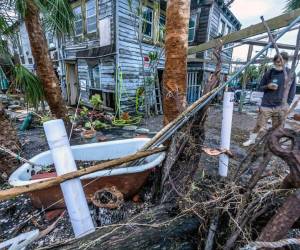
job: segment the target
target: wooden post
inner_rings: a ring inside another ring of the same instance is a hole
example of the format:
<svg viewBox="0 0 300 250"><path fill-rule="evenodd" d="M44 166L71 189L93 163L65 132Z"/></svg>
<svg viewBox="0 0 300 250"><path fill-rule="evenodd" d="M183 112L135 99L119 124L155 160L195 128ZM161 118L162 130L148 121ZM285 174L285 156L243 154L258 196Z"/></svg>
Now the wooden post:
<svg viewBox="0 0 300 250"><path fill-rule="evenodd" d="M242 90L240 98L239 108L239 112L242 112L244 101L245 103L246 93L246 87L248 78L247 75L247 68L244 72L244 75L242 85ZM247 59L247 63L250 59L251 60L253 49L253 45L249 45L248 50Z"/></svg>

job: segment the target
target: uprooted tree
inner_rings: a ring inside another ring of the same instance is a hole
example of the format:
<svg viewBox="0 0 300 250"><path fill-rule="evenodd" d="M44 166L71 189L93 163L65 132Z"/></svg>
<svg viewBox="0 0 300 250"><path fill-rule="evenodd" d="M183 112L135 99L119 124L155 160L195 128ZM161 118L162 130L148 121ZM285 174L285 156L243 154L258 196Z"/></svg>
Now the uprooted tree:
<svg viewBox="0 0 300 250"><path fill-rule="evenodd" d="M203 150L202 146L205 139L205 123L208 113L209 101L188 123L175 133L170 141L166 159L160 171L156 173L152 186L154 206L147 209L121 224L105 226L95 232L81 239L70 241L48 247L52 249L129 249L167 248L172 249L195 249L198 245L198 249L231 249L243 246L254 239L262 241L274 241L282 238L299 218L299 191L294 190L299 187L300 167L299 150L300 132L286 129L279 127L270 131L260 139L254 147L250 149L247 155L239 164L230 166L230 176L226 179L221 179L209 173L204 176L195 174L201 172L206 168L199 163ZM209 97L220 83L222 42L214 48L213 54L216 61L216 69L206 85L204 96ZM184 103L181 95L185 92L181 86L170 90L169 97L175 107L171 112L181 113ZM275 155L283 159L287 164L290 170L290 174L286 175L284 167L276 169L270 175L270 169ZM166 123L170 122L174 117L167 113ZM177 2L168 0L168 4Z"/></svg>
<svg viewBox="0 0 300 250"><path fill-rule="evenodd" d="M272 241L281 239L299 218L299 194L291 189L282 189L287 181L283 181L284 168L276 170L271 176L269 168L274 154L286 161L290 169L290 174L285 178L290 183L295 184L299 179L299 132L279 128L268 132L249 152L242 162L237 166L231 166L232 170L227 180L221 180L217 177L209 174L195 181L195 172L200 173L206 167L199 164L199 160L202 152L201 148L204 138L204 122L207 116L208 104L195 117L190 124L184 127L173 136L169 148L166 159L160 173L157 173L153 190L153 195L157 205L152 207L123 223L101 228L94 233L82 239L51 246L50 249L73 249L77 248L94 249L103 249L109 247L113 249L125 249L129 247L133 249L167 247L171 249L175 248L202 249L232 249L246 244L253 239L264 241ZM221 44L214 49L214 54L217 61L216 71L209 80L206 92L218 85L221 64L220 60ZM195 139L194 132L195 127L199 129L201 136Z"/></svg>
<svg viewBox="0 0 300 250"><path fill-rule="evenodd" d="M210 173L195 180L195 173L201 173L205 168L200 162L202 147L205 137L205 123L208 113L209 101L187 124L174 134L171 140L165 161L160 172L156 173L156 177L153 183L153 199L156 205L123 223L101 228L94 233L82 239L69 242L50 247L50 249L73 249L77 248L92 249L103 249L109 247L113 249L133 249L166 247L171 249L175 248L200 249L232 249L243 246L256 239L260 241L275 241L283 238L300 217L299 181L300 177L300 132L280 127L269 131L250 149L246 157L237 165L231 165L230 176L226 179L221 179ZM204 91L209 96L212 90L216 88L220 82L222 42L214 48L213 54L216 61L216 70L209 80ZM272 169L274 155L284 160L287 164L290 174L286 175L286 170L283 166L278 169ZM182 98L176 99L172 93L175 109L171 111L180 113L177 107L182 107ZM166 122L172 121L172 116L167 116Z"/></svg>

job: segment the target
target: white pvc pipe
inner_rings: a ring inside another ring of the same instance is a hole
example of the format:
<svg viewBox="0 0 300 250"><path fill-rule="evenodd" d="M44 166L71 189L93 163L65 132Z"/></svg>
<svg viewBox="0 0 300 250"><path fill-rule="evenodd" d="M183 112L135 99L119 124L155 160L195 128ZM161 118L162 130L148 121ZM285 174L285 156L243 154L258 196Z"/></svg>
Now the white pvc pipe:
<svg viewBox="0 0 300 250"><path fill-rule="evenodd" d="M226 92L224 93L223 106L222 123L221 136L221 144L220 148L229 150L230 148L231 129L232 125L233 108L234 104L233 102L234 100L234 93L232 92ZM219 175L223 177L227 177L228 172L229 156L225 154L221 154L219 158Z"/></svg>
<svg viewBox="0 0 300 250"><path fill-rule="evenodd" d="M11 239L0 243L0 249L17 250L25 250L27 246L38 238L39 234L39 230L35 230L20 234L17 236Z"/></svg>
<svg viewBox="0 0 300 250"><path fill-rule="evenodd" d="M95 230L83 189L81 182L79 178L75 179L69 180L60 184L63 193L64 199L66 205L73 229L76 238L78 238L95 231ZM51 120L43 124L46 136L51 152L56 171L58 175L65 174L77 170L75 162L70 146L68 138L64 124L62 120Z"/></svg>

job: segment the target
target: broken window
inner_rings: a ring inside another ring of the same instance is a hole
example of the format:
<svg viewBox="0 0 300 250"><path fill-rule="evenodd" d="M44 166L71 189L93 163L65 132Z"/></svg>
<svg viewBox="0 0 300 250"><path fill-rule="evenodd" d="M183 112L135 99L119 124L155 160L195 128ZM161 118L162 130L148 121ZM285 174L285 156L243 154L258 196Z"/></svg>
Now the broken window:
<svg viewBox="0 0 300 250"><path fill-rule="evenodd" d="M82 11L81 6L79 6L75 8L74 7L73 12L75 17L74 24L74 28L75 36L79 36L83 34L83 24Z"/></svg>
<svg viewBox="0 0 300 250"><path fill-rule="evenodd" d="M231 27L227 25L226 34L227 35L231 33Z"/></svg>
<svg viewBox="0 0 300 250"><path fill-rule="evenodd" d="M197 14L193 15L190 17L189 24L188 40L188 42L193 42L195 37L195 33L196 25L197 15L195 15Z"/></svg>
<svg viewBox="0 0 300 250"><path fill-rule="evenodd" d="M153 9L147 6L143 6L142 12L143 16L142 14L143 21L142 26L142 32L144 35L144 37L152 38L153 36Z"/></svg>
<svg viewBox="0 0 300 250"><path fill-rule="evenodd" d="M87 33L91 33L96 32L97 28L97 22L96 1L94 0L88 0L86 3L86 25Z"/></svg>

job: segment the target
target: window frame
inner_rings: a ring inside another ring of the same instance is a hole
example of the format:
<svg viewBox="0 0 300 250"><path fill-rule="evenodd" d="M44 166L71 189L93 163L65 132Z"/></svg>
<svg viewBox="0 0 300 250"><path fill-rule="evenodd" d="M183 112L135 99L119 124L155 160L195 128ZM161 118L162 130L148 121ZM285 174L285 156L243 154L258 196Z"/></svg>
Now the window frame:
<svg viewBox="0 0 300 250"><path fill-rule="evenodd" d="M147 5L142 5L142 10L141 25L141 29L142 37L143 39L152 40L154 39L154 24L155 26L154 19L154 9L153 7L146 4ZM148 20L144 18L144 8L147 8L151 10L152 14L151 16L152 20L150 21L148 21ZM144 23L152 24L151 25L151 36L148 35L144 33L143 28L144 30Z"/></svg>
<svg viewBox="0 0 300 250"><path fill-rule="evenodd" d="M194 42L195 39L196 29L197 20L198 16L196 12L194 15L193 13L190 17L189 21L188 34L188 41L189 43ZM195 17L194 23L194 27L192 28L190 27L190 23L193 17L194 19ZM193 36L191 41L189 38L190 30L193 29Z"/></svg>
<svg viewBox="0 0 300 250"><path fill-rule="evenodd" d="M74 33L75 37L78 37L83 35L84 33L84 24L83 9L81 5L76 5L78 6L74 6L73 9L72 8L75 17L74 21ZM80 13L82 14L80 14L81 18L80 20L75 20L76 19L75 10L76 9L80 9ZM79 23L77 22L81 22L81 33L78 33L77 35L76 30L76 23Z"/></svg>
<svg viewBox="0 0 300 250"><path fill-rule="evenodd" d="M226 28L226 34L224 35L227 35L231 33L232 31L232 26L227 23Z"/></svg>
<svg viewBox="0 0 300 250"><path fill-rule="evenodd" d="M98 21L97 16L98 11L97 6L97 0L86 0L85 3L85 24L86 34L89 34L97 32L98 27L97 22ZM89 31L88 28L88 19L94 17L95 17L95 29ZM88 15L88 11L92 10L87 8L88 7L88 3L93 1L94 2L95 12L95 14L93 15Z"/></svg>
<svg viewBox="0 0 300 250"><path fill-rule="evenodd" d="M158 24L156 30L156 36L155 41L159 44L160 44L164 43L165 39L166 22L166 17L165 13L164 13L160 11L158 14L159 14L158 20ZM163 22L160 21L163 20Z"/></svg>
<svg viewBox="0 0 300 250"><path fill-rule="evenodd" d="M93 67L90 67L91 71L92 80L93 84L93 89L101 89L102 85L102 79L101 81L102 75L102 68L100 63L99 63ZM96 81L97 77L99 80L99 82L97 82L99 84L96 84ZM99 72L96 72L97 71Z"/></svg>
<svg viewBox="0 0 300 250"><path fill-rule="evenodd" d="M225 19L221 17L218 24L218 35L219 35L223 36L226 28L226 21Z"/></svg>

